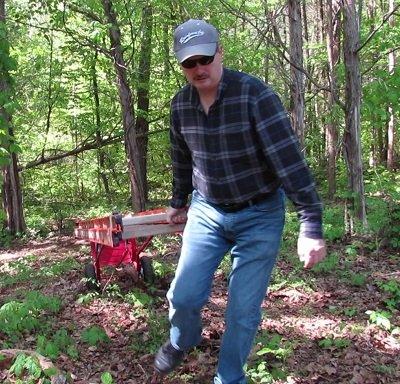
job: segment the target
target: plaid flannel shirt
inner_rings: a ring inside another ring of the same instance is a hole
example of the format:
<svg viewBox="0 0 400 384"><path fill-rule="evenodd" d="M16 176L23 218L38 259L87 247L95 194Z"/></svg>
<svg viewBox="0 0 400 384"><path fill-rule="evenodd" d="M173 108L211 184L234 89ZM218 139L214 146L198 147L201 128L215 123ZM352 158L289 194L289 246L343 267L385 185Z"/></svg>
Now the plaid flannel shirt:
<svg viewBox="0 0 400 384"><path fill-rule="evenodd" d="M195 189L208 201L214 204L241 203L263 193L273 192L281 186L295 206L300 220L300 236L315 238L322 238L322 206L311 174L299 147L298 141L293 131L287 114L279 98L271 88L257 78L250 75L225 68L219 86L216 100L206 115L202 107L197 90L189 84L182 88L174 97L171 104L171 126L170 135L172 150L173 178L173 194L170 206L180 209L187 204L188 196Z"/></svg>

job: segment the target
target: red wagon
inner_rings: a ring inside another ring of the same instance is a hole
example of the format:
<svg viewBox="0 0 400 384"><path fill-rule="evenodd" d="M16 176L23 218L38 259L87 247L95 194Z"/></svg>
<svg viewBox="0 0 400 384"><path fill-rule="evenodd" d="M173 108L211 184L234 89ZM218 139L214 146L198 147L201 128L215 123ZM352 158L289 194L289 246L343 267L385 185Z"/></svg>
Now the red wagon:
<svg viewBox="0 0 400 384"><path fill-rule="evenodd" d="M147 282L153 282L155 276L151 258L142 254L149 244L155 235L163 234L178 233L182 231L185 223L172 225L167 223L165 209L152 210L145 211L132 215L113 214L109 216L80 221L76 223L76 227L74 231L75 237L89 241L91 248L92 263L85 265L85 276L87 279L87 287L90 289L98 289L101 282L101 268L108 265L113 266L130 265Z"/></svg>

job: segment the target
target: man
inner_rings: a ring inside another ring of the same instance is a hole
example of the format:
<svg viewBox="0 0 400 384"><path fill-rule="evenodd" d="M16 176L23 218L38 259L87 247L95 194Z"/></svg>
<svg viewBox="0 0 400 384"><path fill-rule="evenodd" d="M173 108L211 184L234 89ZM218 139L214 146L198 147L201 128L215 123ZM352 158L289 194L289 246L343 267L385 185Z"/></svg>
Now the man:
<svg viewBox="0 0 400 384"><path fill-rule="evenodd" d="M174 37L174 52L189 83L173 97L171 108L171 136L173 168L173 196L167 214L170 223L178 222L185 218L188 195L192 195L183 237L181 253L175 276L167 295L170 305L170 339L160 349L155 358L155 370L163 375L169 373L181 363L185 353L201 341L201 309L208 300L214 273L226 253L231 252L232 268L229 278L228 301L225 317L226 328L222 339L214 384L246 384L243 368L249 354L261 317L260 307L265 296L270 276L279 250L284 221L284 190L296 207L301 224L297 251L307 269L326 257L325 244L322 235L321 205L311 176L280 100L267 85L255 77L225 68L222 64L223 53L217 30L205 21L192 19L175 28Z"/></svg>

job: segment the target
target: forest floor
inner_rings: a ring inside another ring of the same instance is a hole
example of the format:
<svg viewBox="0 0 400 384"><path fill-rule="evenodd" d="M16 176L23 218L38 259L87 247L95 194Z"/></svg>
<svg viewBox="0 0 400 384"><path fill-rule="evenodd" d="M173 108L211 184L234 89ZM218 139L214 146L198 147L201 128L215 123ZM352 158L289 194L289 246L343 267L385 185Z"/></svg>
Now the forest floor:
<svg viewBox="0 0 400 384"><path fill-rule="evenodd" d="M105 383L131 384L154 383L211 383L217 360L218 349L224 325L223 315L226 304L226 278L229 268L228 257L217 271L210 300L203 312L204 327L202 344L186 357L183 365L171 376L157 377L153 370L154 353L167 337L168 333L166 293L177 261L179 238L173 237L159 241L148 251L152 254L158 279L150 287L141 281L134 283L126 271L105 270L107 285L101 294L88 293L83 279L83 266L90 261L89 247L69 237L58 237L42 241L14 245L7 250L0 251L0 347L34 351L51 357L54 364L69 376L72 382L78 384ZM358 384L381 383L400 384L400 253L392 249L370 250L362 239L357 242L329 245L329 258L319 267L309 271L303 270L291 249L284 249L273 276L268 296L263 303L264 314L247 369L250 383L343 383ZM17 383L16 371L5 367L0 357L0 383ZM29 300L36 303L51 295L61 299L61 307L51 310L44 304L38 310ZM5 303L12 302L31 309L13 318ZM43 294L42 299L29 298L29 291L37 291ZM29 381L21 379L20 383L45 383L40 379ZM12 328L12 321L18 323Z"/></svg>

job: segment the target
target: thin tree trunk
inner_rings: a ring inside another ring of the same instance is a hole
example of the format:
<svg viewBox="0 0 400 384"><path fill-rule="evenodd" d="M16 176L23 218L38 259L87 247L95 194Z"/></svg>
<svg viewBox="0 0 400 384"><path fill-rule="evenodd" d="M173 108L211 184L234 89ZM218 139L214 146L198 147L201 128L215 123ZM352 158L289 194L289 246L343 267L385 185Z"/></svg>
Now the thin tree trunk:
<svg viewBox="0 0 400 384"><path fill-rule="evenodd" d="M132 99L132 92L128 82L127 70L123 55L123 51L121 43L121 35L116 16L112 4L110 0L102 0L104 10L109 26L109 35L111 43L111 50L113 57L115 70L117 75L118 89L122 113L122 119L124 131L125 146L128 162L129 175L131 183L131 196L133 209L139 211L145 209L145 199L143 187L141 183L143 170L141 168L140 154L135 129L134 107Z"/></svg>
<svg viewBox="0 0 400 384"><path fill-rule="evenodd" d="M92 79L93 93L95 108L95 114L96 136L96 140L98 144L97 152L98 166L99 177L102 183L106 197L108 203L111 204L112 201L110 188L106 172L105 158L106 158L102 145L101 126L100 105L99 92L96 67L98 53L96 49L92 64Z"/></svg>
<svg viewBox="0 0 400 384"><path fill-rule="evenodd" d="M149 107L150 68L151 60L152 14L152 10L151 6L147 5L143 9L143 23L141 45L141 50L139 66L137 98L137 116L135 126L135 131L138 136L137 138L138 143L140 167L142 171L140 181L143 187L144 196L147 202L148 198L147 170L148 133L149 129L148 117Z"/></svg>
<svg viewBox="0 0 400 384"><path fill-rule="evenodd" d="M328 94L328 110L332 112L336 104L337 94L337 86L336 67L340 57L339 30L339 15L340 5L338 0L327 0L327 39L327 46L329 69L330 92ZM327 166L328 198L331 200L336 192L336 163L338 140L338 131L337 122L335 121L332 113L330 121L326 125L326 149L328 162Z"/></svg>
<svg viewBox="0 0 400 384"><path fill-rule="evenodd" d="M359 56L357 50L359 46L359 27L357 14L355 0L342 0L342 4L344 17L343 25L344 37L344 59L346 82L345 101L345 120L344 145L344 150L348 171L349 188L352 196L349 200L351 204L351 211L362 223L365 228L367 226L366 207L365 203L363 173L360 127L361 80Z"/></svg>
<svg viewBox="0 0 400 384"><path fill-rule="evenodd" d="M292 124L302 146L304 146L304 97L305 89L304 74L292 65L291 67L291 88L290 107ZM290 46L290 60L299 68L303 68L303 50L302 29L301 6L299 0L288 0L289 20Z"/></svg>
<svg viewBox="0 0 400 384"><path fill-rule="evenodd" d="M387 144L387 168L390 170L394 170L395 166L394 161L394 146L395 138L394 134L395 130L395 116L393 106L389 104L388 110L389 114L389 118L387 130L388 141ZM396 62L395 51L389 53L389 74L394 76L394 71ZM391 28L395 28L394 15L391 15L389 19L389 24ZM389 0L389 13L394 11L394 0Z"/></svg>
<svg viewBox="0 0 400 384"><path fill-rule="evenodd" d="M3 166L2 169L3 182L2 187L2 205L6 215L6 228L13 234L26 231L26 225L24 217L22 199L22 193L18 170L18 159L13 147L14 141L14 135L12 123L12 117L5 105L11 98L12 91L11 80L9 73L10 66L9 62L9 47L7 39L5 4L5 0L0 0L0 89L1 100L0 105L0 127L4 132L6 136L3 143L4 147L10 154L9 164Z"/></svg>

